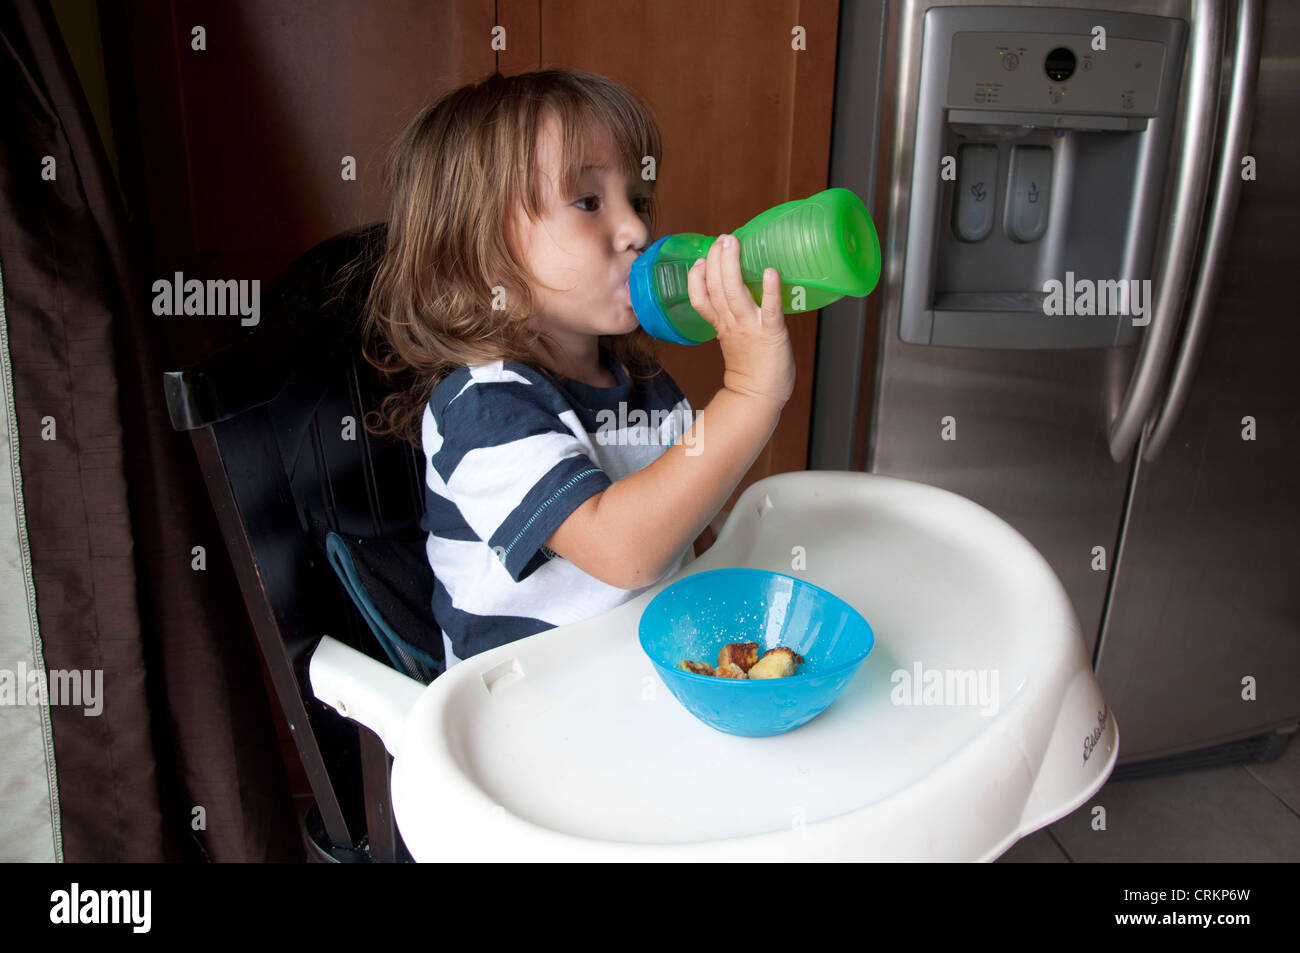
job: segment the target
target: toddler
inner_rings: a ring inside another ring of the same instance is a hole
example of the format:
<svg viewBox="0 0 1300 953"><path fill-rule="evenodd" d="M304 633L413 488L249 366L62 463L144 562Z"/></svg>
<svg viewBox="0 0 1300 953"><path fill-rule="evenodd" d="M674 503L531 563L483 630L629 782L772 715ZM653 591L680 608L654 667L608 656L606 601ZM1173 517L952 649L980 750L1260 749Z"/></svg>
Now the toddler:
<svg viewBox="0 0 1300 953"><path fill-rule="evenodd" d="M689 301L717 331L725 368L721 389L698 415L656 358L632 310L627 282L631 262L653 241L654 185L641 171L660 160L660 131L643 103L619 83L587 73L554 69L507 77L498 74L455 90L415 116L389 158L391 204L385 245L365 307L366 358L405 383L383 400L374 432L394 434L422 448L426 460L424 529L435 585L432 611L442 630L447 665L502 644L604 613L675 573L692 558L692 543L714 517L767 442L793 389L794 365L775 269L766 270L760 308L741 281L738 244L724 234L689 272Z"/></svg>

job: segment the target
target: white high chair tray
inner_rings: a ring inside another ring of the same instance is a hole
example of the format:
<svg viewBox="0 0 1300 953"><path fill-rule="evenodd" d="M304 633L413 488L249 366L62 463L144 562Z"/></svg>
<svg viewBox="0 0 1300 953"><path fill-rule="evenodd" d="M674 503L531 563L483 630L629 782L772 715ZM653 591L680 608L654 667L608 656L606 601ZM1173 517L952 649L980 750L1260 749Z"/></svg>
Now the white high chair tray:
<svg viewBox="0 0 1300 953"><path fill-rule="evenodd" d="M1118 731L1091 670L1077 618L1061 584L1038 552L1007 523L967 499L924 484L862 473L802 472L769 477L744 492L713 547L681 573L601 617L544 632L462 661L426 688L328 639L311 662L316 695L379 733L395 757L392 776L394 814L408 849L417 860L993 860L1020 837L1077 809L1107 780L1118 753ZM793 574L833 592L860 611L875 631L875 648L838 699L813 721L784 735L752 739L720 733L694 718L667 690L637 641L640 612L665 585L696 572L735 565ZM983 699L950 695L927 705L926 680L969 671L990 690Z"/></svg>

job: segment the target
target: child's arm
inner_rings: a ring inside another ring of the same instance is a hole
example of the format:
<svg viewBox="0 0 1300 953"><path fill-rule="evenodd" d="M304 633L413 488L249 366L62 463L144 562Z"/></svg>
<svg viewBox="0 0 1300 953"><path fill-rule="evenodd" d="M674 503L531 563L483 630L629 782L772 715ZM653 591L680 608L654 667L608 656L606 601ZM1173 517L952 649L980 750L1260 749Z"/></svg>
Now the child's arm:
<svg viewBox="0 0 1300 953"><path fill-rule="evenodd" d="M772 434L783 403L739 394L723 388L696 418L691 431L648 467L617 481L579 506L552 535L547 546L594 577L620 588L637 589L658 580L686 546L702 532L738 484ZM691 457L685 452L691 443L701 452Z"/></svg>
<svg viewBox="0 0 1300 953"><path fill-rule="evenodd" d="M546 546L589 574L619 588L634 589L655 582L713 519L766 444L792 391L794 378L793 354L781 309L780 280L773 268L765 272L762 307L756 306L742 281L737 241L724 248L722 235L709 251L707 262L691 268L688 279L691 304L716 329L725 364L724 384L681 440L648 466L618 481L578 506L551 536Z"/></svg>

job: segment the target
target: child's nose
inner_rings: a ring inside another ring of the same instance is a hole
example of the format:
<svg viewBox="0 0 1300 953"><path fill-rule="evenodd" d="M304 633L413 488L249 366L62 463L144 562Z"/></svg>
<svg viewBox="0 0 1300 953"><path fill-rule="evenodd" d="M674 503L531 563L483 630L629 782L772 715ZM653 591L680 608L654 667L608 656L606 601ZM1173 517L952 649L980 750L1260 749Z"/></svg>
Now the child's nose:
<svg viewBox="0 0 1300 953"><path fill-rule="evenodd" d="M624 206L620 226L630 237L631 244L635 247L639 248L645 245L648 241L650 230L633 203L627 202Z"/></svg>

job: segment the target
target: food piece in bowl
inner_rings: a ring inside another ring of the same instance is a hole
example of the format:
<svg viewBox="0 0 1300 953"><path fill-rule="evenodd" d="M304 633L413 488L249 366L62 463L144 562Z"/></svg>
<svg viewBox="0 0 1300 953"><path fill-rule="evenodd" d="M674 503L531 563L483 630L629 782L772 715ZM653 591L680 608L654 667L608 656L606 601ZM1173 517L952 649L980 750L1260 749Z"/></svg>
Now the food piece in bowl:
<svg viewBox="0 0 1300 953"><path fill-rule="evenodd" d="M719 653L717 665L719 670L729 664L733 664L739 667L743 672L747 672L759 659L757 642L737 642L725 644Z"/></svg>
<svg viewBox="0 0 1300 953"><path fill-rule="evenodd" d="M757 656L758 645L754 642L729 643L720 651L717 668L707 663L685 659L679 660L678 668L692 673L716 677L736 679L789 677L795 675L797 666L803 664L805 658L786 647L770 648L759 660Z"/></svg>
<svg viewBox="0 0 1300 953"><path fill-rule="evenodd" d="M752 665L748 671L748 678L773 678L793 676L796 672L796 667L804 661L803 657L786 647L778 647L767 651L762 658Z"/></svg>
<svg viewBox="0 0 1300 953"><path fill-rule="evenodd" d="M714 673L715 677L737 679L745 679L749 677L746 672L740 665L735 662L729 662L725 664L721 664L715 669Z"/></svg>

